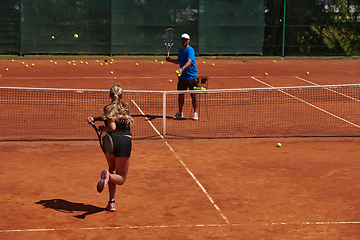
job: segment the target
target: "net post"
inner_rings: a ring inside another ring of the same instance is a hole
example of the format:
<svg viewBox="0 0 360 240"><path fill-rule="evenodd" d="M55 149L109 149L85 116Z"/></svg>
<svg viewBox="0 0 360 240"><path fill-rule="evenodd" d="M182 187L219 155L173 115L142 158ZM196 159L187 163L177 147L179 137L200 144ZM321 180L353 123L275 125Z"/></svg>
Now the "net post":
<svg viewBox="0 0 360 240"><path fill-rule="evenodd" d="M166 133L166 92L163 92L163 134L165 137Z"/></svg>

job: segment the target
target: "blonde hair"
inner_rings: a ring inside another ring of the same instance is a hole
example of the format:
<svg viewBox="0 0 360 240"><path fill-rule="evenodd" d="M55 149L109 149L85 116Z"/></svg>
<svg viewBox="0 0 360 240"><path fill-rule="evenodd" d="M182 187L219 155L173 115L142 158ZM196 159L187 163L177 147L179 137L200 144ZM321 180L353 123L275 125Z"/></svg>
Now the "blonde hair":
<svg viewBox="0 0 360 240"><path fill-rule="evenodd" d="M132 117L129 114L129 110L128 106L120 101L123 93L123 89L120 85L116 84L117 85L113 85L110 89L110 95L112 102L104 108L104 112L103 119L106 120L114 120L119 123L122 124L129 124L134 121Z"/></svg>

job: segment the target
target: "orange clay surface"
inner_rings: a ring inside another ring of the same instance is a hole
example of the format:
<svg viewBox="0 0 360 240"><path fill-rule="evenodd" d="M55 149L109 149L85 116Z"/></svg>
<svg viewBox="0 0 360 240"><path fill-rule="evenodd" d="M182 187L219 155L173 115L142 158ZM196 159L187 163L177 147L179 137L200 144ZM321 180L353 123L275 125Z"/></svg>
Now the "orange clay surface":
<svg viewBox="0 0 360 240"><path fill-rule="evenodd" d="M162 138L133 141L133 148L128 178L124 186L118 186L116 200L116 213L104 211L108 199L107 190L100 194L95 190L101 171L108 167L97 142L0 142L0 182L0 239L210 239L360 239L360 138L348 138L330 138L202 139L190 139ZM127 90L176 90L176 65L168 63L159 57L157 63L153 60L121 60L114 58L113 64L105 65L104 59L82 59L78 56L73 67L72 57L59 59L33 60L26 57L0 60L0 87L29 87L95 89L109 89L112 84L119 83ZM243 61L235 60L197 59L199 75L209 76L209 89L280 87L360 83L360 60L352 59L324 60L317 59L293 60L268 59ZM282 143L282 147L276 147L278 142Z"/></svg>

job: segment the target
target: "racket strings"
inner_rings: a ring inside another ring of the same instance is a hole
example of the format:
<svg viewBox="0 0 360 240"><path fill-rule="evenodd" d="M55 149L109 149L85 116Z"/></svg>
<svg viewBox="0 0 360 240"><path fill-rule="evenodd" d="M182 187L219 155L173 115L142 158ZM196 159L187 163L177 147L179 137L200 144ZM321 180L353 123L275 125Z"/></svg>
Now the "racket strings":
<svg viewBox="0 0 360 240"><path fill-rule="evenodd" d="M174 42L175 38L175 32L171 30L169 30L165 32L164 37L165 44L169 46Z"/></svg>

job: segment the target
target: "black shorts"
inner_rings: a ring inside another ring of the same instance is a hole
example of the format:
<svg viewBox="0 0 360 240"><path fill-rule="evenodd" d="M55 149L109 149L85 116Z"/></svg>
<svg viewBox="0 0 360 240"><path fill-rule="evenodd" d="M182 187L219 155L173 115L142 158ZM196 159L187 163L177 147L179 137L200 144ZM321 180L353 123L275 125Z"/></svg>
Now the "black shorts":
<svg viewBox="0 0 360 240"><path fill-rule="evenodd" d="M112 133L111 135L113 142L114 148L113 153L115 156L116 157L121 157L130 158L131 154L132 146L132 140L130 137L120 134Z"/></svg>
<svg viewBox="0 0 360 240"><path fill-rule="evenodd" d="M194 79L190 80L186 80L182 79L179 78L177 86L177 90L193 90L194 87L198 87L198 82Z"/></svg>

